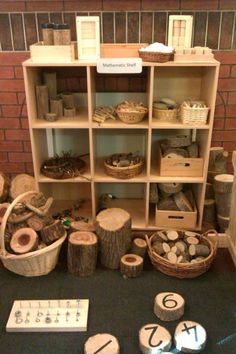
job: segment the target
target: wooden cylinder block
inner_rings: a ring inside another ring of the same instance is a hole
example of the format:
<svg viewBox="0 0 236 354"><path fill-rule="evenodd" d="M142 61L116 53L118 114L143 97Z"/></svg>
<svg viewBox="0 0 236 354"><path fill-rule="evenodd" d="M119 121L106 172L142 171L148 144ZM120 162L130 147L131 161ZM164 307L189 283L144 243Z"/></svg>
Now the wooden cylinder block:
<svg viewBox="0 0 236 354"><path fill-rule="evenodd" d="M68 256L67 258L68 270L73 274L81 276L88 276L93 274L95 270L97 261L97 255L98 249L97 238L95 234L91 232L81 231L77 231L70 234L68 242Z"/></svg>
<svg viewBox="0 0 236 354"><path fill-rule="evenodd" d="M189 253L191 256L200 257L198 256L206 257L210 254L210 250L208 246L201 244L197 245L193 245L193 244L189 246Z"/></svg>
<svg viewBox="0 0 236 354"><path fill-rule="evenodd" d="M59 119L58 118L58 117L56 113L46 113L44 118L45 118L46 121L53 122Z"/></svg>
<svg viewBox="0 0 236 354"><path fill-rule="evenodd" d="M176 293L172 293L164 292L163 293L159 293L155 298L154 303L154 312L157 317L163 321L174 321L179 319L183 316L184 312L185 301L182 296Z"/></svg>
<svg viewBox="0 0 236 354"><path fill-rule="evenodd" d="M43 74L44 84L47 86L48 90L49 99L55 99L57 95L57 87L56 72L44 72Z"/></svg>
<svg viewBox="0 0 236 354"><path fill-rule="evenodd" d="M0 225L1 223L5 213L10 205L10 203L1 203L0 206Z"/></svg>
<svg viewBox="0 0 236 354"><path fill-rule="evenodd" d="M99 241L100 251L100 259L102 264L106 267L112 269L118 269L120 265L120 260L123 255L126 254L131 244L131 218L129 213L122 209L118 208L110 208L103 210L97 215L96 220L96 233L98 237Z"/></svg>
<svg viewBox="0 0 236 354"><path fill-rule="evenodd" d="M74 96L73 94L68 92L69 93L63 93L62 92L61 97L63 101L63 106L64 108L67 107L75 108L75 103Z"/></svg>
<svg viewBox="0 0 236 354"><path fill-rule="evenodd" d="M145 240L141 238L136 238L132 240L131 253L138 255L144 258L145 256L146 251L147 247L147 244Z"/></svg>
<svg viewBox="0 0 236 354"><path fill-rule="evenodd" d="M127 254L121 257L120 266L120 270L121 274L125 277L132 278L140 276L142 272L143 268L143 259L142 257L135 254Z"/></svg>
<svg viewBox="0 0 236 354"><path fill-rule="evenodd" d="M23 254L36 250L38 245L38 236L36 232L33 229L29 228L21 228L16 231L13 235L10 242L10 246L13 251L17 254Z"/></svg>
<svg viewBox="0 0 236 354"><path fill-rule="evenodd" d="M8 177L5 174L1 173L0 174L0 203L5 202L8 196L9 192L10 185L10 181Z"/></svg>
<svg viewBox="0 0 236 354"><path fill-rule="evenodd" d="M51 113L55 113L57 117L62 117L63 115L63 103L62 99L58 98L54 98L56 99L51 99L50 102L50 111Z"/></svg>
<svg viewBox="0 0 236 354"><path fill-rule="evenodd" d="M65 107L64 110L64 116L67 117L75 117L76 113L76 109L72 107Z"/></svg>
<svg viewBox="0 0 236 354"><path fill-rule="evenodd" d="M37 114L38 118L44 118L45 114L49 112L49 100L48 87L45 85L37 85L36 88L36 94L37 110Z"/></svg>
<svg viewBox="0 0 236 354"><path fill-rule="evenodd" d="M120 348L119 343L116 337L110 334L106 333L102 333L89 337L84 346L84 354L94 354L98 353L111 354L119 354L120 352Z"/></svg>
<svg viewBox="0 0 236 354"><path fill-rule="evenodd" d="M145 354L157 353L161 353L164 351L168 351L171 347L171 336L169 332L166 328L159 325L155 323L153 324L147 324L140 329L139 334L139 347L142 353Z"/></svg>
<svg viewBox="0 0 236 354"><path fill-rule="evenodd" d="M219 226L221 232L225 232L228 228L229 227L230 219L229 217L225 217L218 214L217 215L217 222Z"/></svg>
<svg viewBox="0 0 236 354"><path fill-rule="evenodd" d="M174 340L177 351L178 350L184 353L198 353L204 350L206 344L207 338L206 330L199 323L192 321L181 321L177 326L175 330L174 336Z"/></svg>

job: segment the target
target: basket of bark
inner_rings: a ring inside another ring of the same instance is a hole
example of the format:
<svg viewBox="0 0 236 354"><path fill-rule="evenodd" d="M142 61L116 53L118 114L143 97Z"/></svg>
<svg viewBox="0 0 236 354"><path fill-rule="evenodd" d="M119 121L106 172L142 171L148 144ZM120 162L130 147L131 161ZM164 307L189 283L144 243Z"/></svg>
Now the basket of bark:
<svg viewBox="0 0 236 354"><path fill-rule="evenodd" d="M144 158L140 156L138 156L132 159L132 162L129 158L129 155L133 155L131 154L114 154L105 159L104 163L104 167L105 171L108 175L118 179L129 179L134 177L138 175L143 171L144 165Z"/></svg>
<svg viewBox="0 0 236 354"><path fill-rule="evenodd" d="M213 241L208 238L209 233L213 233L216 237L218 233L214 230L210 230L203 234L192 233L193 232L179 230L177 231L173 230L167 231L167 232L163 230L155 232L149 239L146 235L146 239L148 246L148 252L151 262L156 269L167 275L178 278L194 278L199 276L206 272L210 267L216 255L217 249L217 242ZM176 243L182 244L186 243L186 250L184 250L185 246L183 244L183 249L179 252L179 256L174 257L172 253L173 247L177 248ZM204 257L193 255L196 249L196 245L201 247L204 250L208 250ZM187 244L185 234L187 233L191 239L191 243ZM169 232L173 234L173 240L169 239L165 236ZM177 232L181 237L174 239L174 233ZM164 251L160 250L160 246L164 248ZM181 261L177 260L181 257ZM190 235L194 234L194 236Z"/></svg>
<svg viewBox="0 0 236 354"><path fill-rule="evenodd" d="M22 200L27 196L37 194L37 192L33 191L29 191L18 196L9 206L6 211L2 220L0 231L0 243L1 247L0 254L0 258L3 264L8 270L20 275L27 276L39 276L47 274L52 271L55 267L57 263L59 254L62 244L66 238L66 230L64 233L59 239L44 248L22 254L14 254L7 251L5 241L5 231L8 219L14 207Z"/></svg>

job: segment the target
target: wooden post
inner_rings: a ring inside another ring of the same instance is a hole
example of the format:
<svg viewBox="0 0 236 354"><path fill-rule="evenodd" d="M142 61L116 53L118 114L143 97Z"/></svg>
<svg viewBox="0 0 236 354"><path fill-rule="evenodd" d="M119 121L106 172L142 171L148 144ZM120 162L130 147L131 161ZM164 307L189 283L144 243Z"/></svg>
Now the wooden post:
<svg viewBox="0 0 236 354"><path fill-rule="evenodd" d="M91 232L81 231L77 231L70 234L69 238L68 247L68 256L67 258L68 270L73 274L81 276L89 276L93 274L95 270L97 261L97 254L98 250L97 243L97 238L95 234Z"/></svg>
<svg viewBox="0 0 236 354"><path fill-rule="evenodd" d="M36 88L36 92L37 110L37 114L38 118L44 118L45 114L49 112L49 102L48 87L45 85L37 85Z"/></svg>
<svg viewBox="0 0 236 354"><path fill-rule="evenodd" d="M44 84L47 86L48 90L49 99L55 99L57 95L57 85L56 76L56 72L44 72L43 74Z"/></svg>
<svg viewBox="0 0 236 354"><path fill-rule="evenodd" d="M118 269L120 265L120 260L123 255L127 253L131 243L131 218L129 213L122 209L118 208L109 208L102 211L97 215L96 219L97 223L96 227L96 231L100 244L100 259L102 264L106 267L112 269Z"/></svg>

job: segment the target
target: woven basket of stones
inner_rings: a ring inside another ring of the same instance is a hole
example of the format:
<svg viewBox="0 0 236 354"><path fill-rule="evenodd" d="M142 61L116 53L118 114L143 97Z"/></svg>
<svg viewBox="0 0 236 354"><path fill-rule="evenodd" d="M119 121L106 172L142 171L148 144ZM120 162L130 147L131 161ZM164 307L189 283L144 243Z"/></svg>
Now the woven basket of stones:
<svg viewBox="0 0 236 354"><path fill-rule="evenodd" d="M129 154L122 153L120 154L114 154L108 157L104 162L104 164L105 172L109 175L115 178L120 179L129 179L134 177L140 174L142 171L144 167L144 158L136 154L129 153Z"/></svg>
<svg viewBox="0 0 236 354"><path fill-rule="evenodd" d="M128 124L134 124L138 123L144 119L148 111L147 107L145 107L142 103L138 103L131 101L124 101L118 105L116 109L116 113L120 120Z"/></svg>
<svg viewBox="0 0 236 354"><path fill-rule="evenodd" d="M162 230L155 232L149 239L146 235L146 239L148 246L148 252L151 262L156 269L167 275L179 278L195 278L206 272L210 267L215 257L217 250L217 242L213 241L208 238L209 233L213 234L217 237L217 232L214 230L210 230L203 234L199 234L191 231L175 230L166 231Z"/></svg>

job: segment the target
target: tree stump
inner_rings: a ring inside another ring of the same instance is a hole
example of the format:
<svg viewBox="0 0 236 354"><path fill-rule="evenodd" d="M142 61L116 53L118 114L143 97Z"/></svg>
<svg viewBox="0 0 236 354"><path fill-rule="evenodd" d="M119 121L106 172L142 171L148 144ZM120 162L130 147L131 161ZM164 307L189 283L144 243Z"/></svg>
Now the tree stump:
<svg viewBox="0 0 236 354"><path fill-rule="evenodd" d="M0 174L0 203L1 203L5 202L9 194L10 182L8 178L5 174L1 173Z"/></svg>
<svg viewBox="0 0 236 354"><path fill-rule="evenodd" d="M12 179L11 183L10 192L10 196L13 200L19 195L29 191L37 191L36 181L35 181L34 177L31 176L27 174L20 174L18 175ZM31 195L29 196L24 198L23 202L24 201L30 200L32 196Z"/></svg>
<svg viewBox="0 0 236 354"><path fill-rule="evenodd" d="M65 230L60 220L57 220L51 224L48 225L43 228L40 233L42 241L46 244L50 244L58 239L64 235L65 231Z"/></svg>
<svg viewBox="0 0 236 354"><path fill-rule="evenodd" d="M217 214L218 214L223 217L229 217L230 213L231 201L232 196L233 180L233 175L229 174L223 174L215 176L214 181L214 186L216 205Z"/></svg>
<svg viewBox="0 0 236 354"><path fill-rule="evenodd" d="M145 256L146 251L147 247L147 244L145 240L141 238L136 238L132 240L131 253L134 254L138 255L144 258Z"/></svg>
<svg viewBox="0 0 236 354"><path fill-rule="evenodd" d="M38 236L36 232L33 229L29 228L19 228L13 235L10 242L10 246L13 252L17 254L24 254L36 250L38 246Z"/></svg>
<svg viewBox="0 0 236 354"><path fill-rule="evenodd" d="M207 336L206 331L199 323L192 321L181 321L177 326L175 330L174 339L175 345L178 350L184 353L198 353L202 351L205 347L207 339Z"/></svg>
<svg viewBox="0 0 236 354"><path fill-rule="evenodd" d="M183 316L184 312L185 301L182 296L176 293L172 293L164 292L163 293L159 293L155 298L154 303L154 312L157 317L163 321L174 321L179 319Z"/></svg>
<svg viewBox="0 0 236 354"><path fill-rule="evenodd" d="M121 257L120 266L120 271L123 276L128 278L132 278L140 276L142 272L143 268L143 259L141 256L134 254L127 254Z"/></svg>
<svg viewBox="0 0 236 354"><path fill-rule="evenodd" d="M84 346L84 354L100 354L104 353L115 354L119 354L120 352L120 348L119 343L116 337L110 334L106 333L102 333L89 337Z"/></svg>
<svg viewBox="0 0 236 354"><path fill-rule="evenodd" d="M215 193L224 193L222 194L230 193L232 192L233 184L233 180L234 176L231 174L220 174L214 177L214 189Z"/></svg>
<svg viewBox="0 0 236 354"><path fill-rule="evenodd" d="M98 244L96 235L94 233L85 231L77 231L70 234L68 242L68 252L67 259L68 269L70 273L80 276L89 276L93 274L95 270L97 261Z"/></svg>
<svg viewBox="0 0 236 354"><path fill-rule="evenodd" d="M168 351L171 347L171 336L168 330L165 328L156 324L157 323L147 324L140 329L139 334L139 347L141 351L143 354L160 353L164 351Z"/></svg>
<svg viewBox="0 0 236 354"><path fill-rule="evenodd" d="M123 255L127 252L130 247L131 241L131 218L129 213L122 209L118 208L109 208L102 211L97 215L96 220L96 233L98 237L100 245L100 258L102 265L108 268L113 269L118 269L120 265L120 260Z"/></svg>

